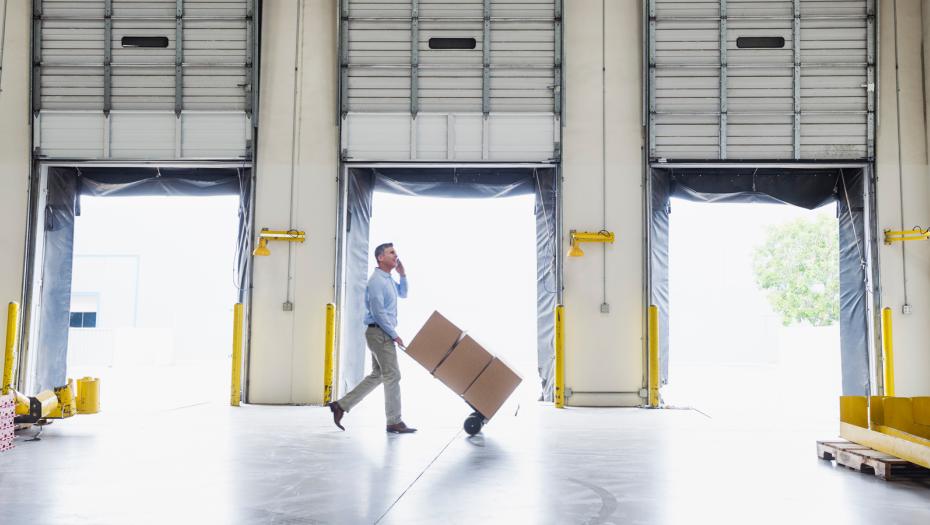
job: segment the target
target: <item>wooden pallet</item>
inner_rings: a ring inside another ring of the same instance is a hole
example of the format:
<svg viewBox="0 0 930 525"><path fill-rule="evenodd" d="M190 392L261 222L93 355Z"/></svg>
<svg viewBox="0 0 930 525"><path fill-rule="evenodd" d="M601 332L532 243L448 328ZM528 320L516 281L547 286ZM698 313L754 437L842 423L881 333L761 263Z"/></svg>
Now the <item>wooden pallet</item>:
<svg viewBox="0 0 930 525"><path fill-rule="evenodd" d="M817 449L818 457L824 460L835 460L837 464L861 472L874 474L878 478L885 480L930 478L930 470L900 458L872 449L868 447L844 440L845 441L817 441Z"/></svg>

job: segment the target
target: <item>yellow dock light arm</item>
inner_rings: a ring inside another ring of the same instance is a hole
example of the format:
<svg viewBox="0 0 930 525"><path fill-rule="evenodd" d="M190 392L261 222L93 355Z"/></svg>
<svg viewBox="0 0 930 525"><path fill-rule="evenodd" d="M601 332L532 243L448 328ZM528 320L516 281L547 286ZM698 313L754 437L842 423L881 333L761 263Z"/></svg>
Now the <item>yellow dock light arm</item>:
<svg viewBox="0 0 930 525"><path fill-rule="evenodd" d="M615 233L604 230L597 232L581 232L574 230L570 230L570 242L571 248L568 254L569 257L580 257L585 254L578 244L586 242L611 243L615 241Z"/></svg>
<svg viewBox="0 0 930 525"><path fill-rule="evenodd" d="M258 245L253 252L253 256L270 256L270 251L267 246L268 241L304 242L306 236L304 231L294 230L270 230L264 227L260 232L258 237L259 241Z"/></svg>
<svg viewBox="0 0 930 525"><path fill-rule="evenodd" d="M919 240L926 240L930 239L930 229L923 229L916 225L913 229L900 231L884 230L884 242L886 245L890 245L895 242L901 242Z"/></svg>

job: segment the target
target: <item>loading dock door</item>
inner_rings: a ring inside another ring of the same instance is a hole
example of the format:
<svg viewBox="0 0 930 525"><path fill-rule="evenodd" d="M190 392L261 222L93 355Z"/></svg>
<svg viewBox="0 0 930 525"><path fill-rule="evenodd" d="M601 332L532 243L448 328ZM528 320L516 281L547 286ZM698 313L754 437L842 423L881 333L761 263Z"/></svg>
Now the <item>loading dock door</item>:
<svg viewBox="0 0 930 525"><path fill-rule="evenodd" d="M154 160L195 159L241 159L248 156L253 102L253 58L256 50L254 0L165 0L145 2L126 0L82 1L40 0L34 1L33 97L37 153L44 158Z"/></svg>
<svg viewBox="0 0 930 525"><path fill-rule="evenodd" d="M861 160L874 157L874 69L875 59L874 0L849 0L833 1L797 0L752 2L724 0L701 2L684 2L673 0L650 0L648 35L649 72L650 158L673 160L768 159L791 160L844 159Z"/></svg>
<svg viewBox="0 0 930 525"><path fill-rule="evenodd" d="M347 160L369 160L546 161L559 157L561 81L561 0L504 1L500 0L465 0L454 2L431 0L385 1L341 0L341 72L342 149Z"/></svg>
<svg viewBox="0 0 930 525"><path fill-rule="evenodd" d="M873 242L875 236L872 224L872 190L867 167L797 169L773 167L733 167L715 168L662 166L651 169L652 201L650 223L650 303L659 307L661 382L668 383L670 302L669 297L669 217L672 196L700 202L782 203L812 209L836 201L838 212L840 313L840 343L843 395L870 395L872 384L870 351L874 349Z"/></svg>

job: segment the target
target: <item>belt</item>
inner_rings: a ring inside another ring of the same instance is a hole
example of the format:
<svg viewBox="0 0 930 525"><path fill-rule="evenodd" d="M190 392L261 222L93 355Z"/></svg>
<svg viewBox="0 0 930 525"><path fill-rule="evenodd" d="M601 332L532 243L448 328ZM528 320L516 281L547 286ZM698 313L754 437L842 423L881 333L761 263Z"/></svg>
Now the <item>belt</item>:
<svg viewBox="0 0 930 525"><path fill-rule="evenodd" d="M377 324L369 324L368 327L371 328L379 328L381 327Z"/></svg>

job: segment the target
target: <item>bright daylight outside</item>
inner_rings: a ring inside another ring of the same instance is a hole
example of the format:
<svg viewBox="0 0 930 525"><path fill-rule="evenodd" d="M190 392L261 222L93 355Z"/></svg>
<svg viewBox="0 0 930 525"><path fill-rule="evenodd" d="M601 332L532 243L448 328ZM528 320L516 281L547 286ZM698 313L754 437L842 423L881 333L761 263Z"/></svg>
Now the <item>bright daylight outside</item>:
<svg viewBox="0 0 930 525"><path fill-rule="evenodd" d="M89 376L101 378L101 413L171 409L209 402L225 401L229 394L232 311L238 293L234 275L239 196L213 197L82 197L75 225L71 326L69 333L68 375L74 378ZM144 393L158 391L157 396Z"/></svg>
<svg viewBox="0 0 930 525"><path fill-rule="evenodd" d="M811 211L789 205L767 204L707 204L674 199L670 216L670 333L669 382L661 395L670 406L694 408L713 418L749 427L805 428L821 437L835 434L841 383L839 324L838 234L835 204Z"/></svg>
<svg viewBox="0 0 930 525"><path fill-rule="evenodd" d="M408 344L434 310L440 312L493 354L505 360L524 380L496 415L493 424L500 425L500 421L535 403L540 394L537 366L536 218L534 213L535 195L488 199L413 197L376 192L373 198L370 243L371 251L380 243L393 242L409 277L409 297L398 302L398 333ZM401 387L405 418L414 423L428 419L460 427L464 417L471 412L466 403L409 357L402 354L399 358L402 376ZM379 388L355 410L379 414L382 410L383 390ZM369 354L366 350L366 374L370 371ZM369 274L376 266L371 256Z"/></svg>

